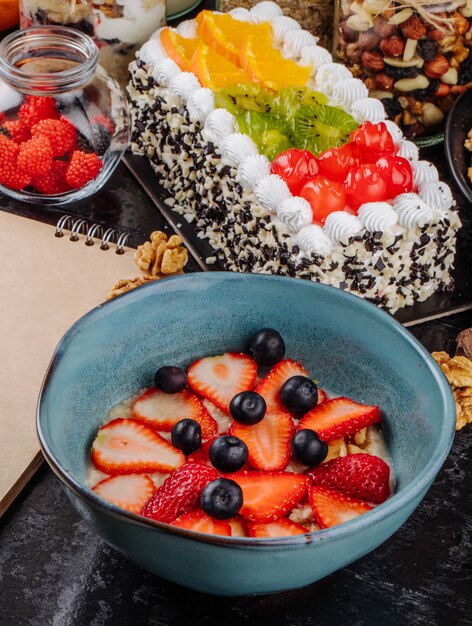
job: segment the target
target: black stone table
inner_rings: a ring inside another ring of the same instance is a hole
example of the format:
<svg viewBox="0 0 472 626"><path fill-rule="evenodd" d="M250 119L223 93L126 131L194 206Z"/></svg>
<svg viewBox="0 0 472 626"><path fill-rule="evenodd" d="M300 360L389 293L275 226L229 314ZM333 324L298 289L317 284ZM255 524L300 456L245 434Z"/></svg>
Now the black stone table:
<svg viewBox="0 0 472 626"><path fill-rule="evenodd" d="M81 520L69 503L58 481L45 465L0 521L0 626L197 626L201 625L236 626L251 624L259 626L400 626L404 625L451 626L472 624L472 425L457 434L451 453L430 491L408 522L386 543L359 561L304 589L275 595L240 598L218 598L187 590L141 570L103 543ZM121 164L106 187L95 197L67 207L67 214L127 229L132 234L134 246L142 242L151 230L167 227L164 220ZM430 350L446 350L453 354L457 332L472 325L472 311L412 327L412 333ZM37 209L0 197L0 208L55 224L65 209ZM190 263L188 269L194 272L196 264Z"/></svg>

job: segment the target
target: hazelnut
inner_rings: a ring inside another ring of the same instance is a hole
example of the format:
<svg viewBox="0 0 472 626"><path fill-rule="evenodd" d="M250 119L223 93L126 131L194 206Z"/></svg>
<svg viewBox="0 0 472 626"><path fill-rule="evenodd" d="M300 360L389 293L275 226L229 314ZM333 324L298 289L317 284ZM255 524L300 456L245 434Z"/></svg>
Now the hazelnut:
<svg viewBox="0 0 472 626"><path fill-rule="evenodd" d="M361 49L370 51L375 49L378 45L380 41L380 38L374 31L370 30L366 32L362 32L359 34L358 43Z"/></svg>
<svg viewBox="0 0 472 626"><path fill-rule="evenodd" d="M426 33L427 29L425 25L417 15L413 15L406 20L406 21L402 23L400 27L403 34L405 38L418 40L422 38Z"/></svg>
<svg viewBox="0 0 472 626"><path fill-rule="evenodd" d="M454 21L454 30L456 34L461 35L465 34L469 29L469 22L467 18L458 12L454 12L452 16Z"/></svg>
<svg viewBox="0 0 472 626"><path fill-rule="evenodd" d="M394 35L397 31L396 26L389 24L387 20L380 16L377 16L374 20L374 30L377 35L382 38L390 37Z"/></svg>
<svg viewBox="0 0 472 626"><path fill-rule="evenodd" d="M377 52L369 52L367 51L362 53L362 65L367 69L375 71L382 71L385 65L381 54Z"/></svg>
<svg viewBox="0 0 472 626"><path fill-rule="evenodd" d="M357 43L349 43L346 48L346 58L350 61L348 62L354 64L356 63L360 63L361 61L362 52Z"/></svg>
<svg viewBox="0 0 472 626"><path fill-rule="evenodd" d="M428 32L427 37L433 41L439 42L440 41L445 38L445 34L442 30L436 29L435 29Z"/></svg>
<svg viewBox="0 0 472 626"><path fill-rule="evenodd" d="M425 62L423 70L425 75L430 78L439 78L449 70L449 63L446 57L442 55L438 55L430 61Z"/></svg>
<svg viewBox="0 0 472 626"><path fill-rule="evenodd" d="M437 97L444 97L448 95L450 91L450 87L444 83L440 83L438 88L434 95Z"/></svg>
<svg viewBox="0 0 472 626"><path fill-rule="evenodd" d="M383 54L388 57L397 57L402 56L405 48L405 41L397 36L393 36L386 39L382 39L380 44L380 48Z"/></svg>
<svg viewBox="0 0 472 626"><path fill-rule="evenodd" d="M384 73L380 73L375 76L375 82L378 89L389 91L393 90L394 80L393 78Z"/></svg>

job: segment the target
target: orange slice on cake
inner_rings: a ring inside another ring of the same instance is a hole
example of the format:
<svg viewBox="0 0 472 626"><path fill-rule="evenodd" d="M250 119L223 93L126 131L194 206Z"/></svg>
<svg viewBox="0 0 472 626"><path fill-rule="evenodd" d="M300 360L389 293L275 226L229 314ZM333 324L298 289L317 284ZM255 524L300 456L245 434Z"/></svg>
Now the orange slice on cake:
<svg viewBox="0 0 472 626"><path fill-rule="evenodd" d="M196 38L185 38L175 31L169 28L163 28L160 34L160 40L162 45L170 58L184 71L192 71L191 68L192 58L200 42L200 40Z"/></svg>
<svg viewBox="0 0 472 626"><path fill-rule="evenodd" d="M240 67L240 51L241 47L249 35L260 36L266 35L270 36L271 28L269 23L255 24L239 21L235 19L229 14L220 14L205 10L200 12L196 19L198 25L197 28L198 37L218 54L226 58Z"/></svg>
<svg viewBox="0 0 472 626"><path fill-rule="evenodd" d="M246 72L224 57L217 54L208 46L200 43L192 59L191 70L198 78L202 86L207 87L214 90L239 83L252 82Z"/></svg>
<svg viewBox="0 0 472 626"><path fill-rule="evenodd" d="M276 91L286 88L305 85L311 76L311 68L299 65L293 61L284 57L280 51L273 47L270 31L267 33L248 36L242 45L240 53L241 66L251 77L255 81L260 82L263 86Z"/></svg>

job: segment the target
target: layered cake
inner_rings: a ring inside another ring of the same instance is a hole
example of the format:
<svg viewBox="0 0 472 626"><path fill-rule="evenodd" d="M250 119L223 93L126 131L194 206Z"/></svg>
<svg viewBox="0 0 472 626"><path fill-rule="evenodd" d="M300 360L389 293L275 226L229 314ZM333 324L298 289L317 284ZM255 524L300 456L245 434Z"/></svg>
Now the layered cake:
<svg viewBox="0 0 472 626"><path fill-rule="evenodd" d="M393 312L451 286L457 232L460 222L449 187L440 181L435 165L420 159L417 146L404 138L396 124L385 120L382 103L368 96L365 86L340 64L333 63L330 53L294 20L281 14L280 8L272 2L261 2L249 11L238 8L224 15L206 10L175 28L159 29L144 46L130 67L129 93L132 101L133 127L132 148L135 153L147 156L161 184L169 191L168 204L194 226L199 237L207 239L227 271L271 273L320 281L359 295Z"/></svg>

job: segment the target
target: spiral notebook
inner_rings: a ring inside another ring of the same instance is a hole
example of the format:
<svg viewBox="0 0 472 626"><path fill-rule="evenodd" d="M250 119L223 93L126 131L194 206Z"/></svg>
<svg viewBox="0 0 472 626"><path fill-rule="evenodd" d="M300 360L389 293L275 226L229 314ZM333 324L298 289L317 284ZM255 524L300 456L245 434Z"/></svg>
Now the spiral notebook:
<svg viewBox="0 0 472 626"><path fill-rule="evenodd" d="M0 517L42 462L35 426L36 403L43 378L56 345L69 326L86 312L104 301L115 283L122 278L133 278L142 274L133 261L134 250L127 247L128 235L66 216L61 219L56 227L12 214L0 211L0 353L2 360L0 373Z"/></svg>

